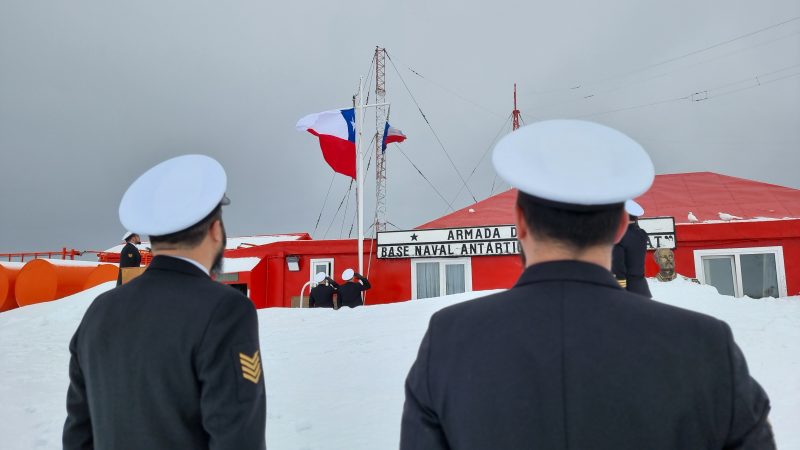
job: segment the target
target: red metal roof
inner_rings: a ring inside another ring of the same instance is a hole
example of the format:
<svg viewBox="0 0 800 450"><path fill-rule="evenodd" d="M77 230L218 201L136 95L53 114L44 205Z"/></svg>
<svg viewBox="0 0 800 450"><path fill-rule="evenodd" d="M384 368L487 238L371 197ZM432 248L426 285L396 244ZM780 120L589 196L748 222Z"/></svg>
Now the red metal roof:
<svg viewBox="0 0 800 450"><path fill-rule="evenodd" d="M688 173L657 175L653 185L647 193L636 199L645 208L645 216L674 216L677 223L688 223L687 214L691 211L701 221L719 221L718 211L748 219L763 217L776 219L789 218L800 218L800 190L709 172ZM513 208L516 198L516 190L511 189L417 227L421 229L510 224L514 223Z"/></svg>
<svg viewBox="0 0 800 450"><path fill-rule="evenodd" d="M417 227L419 229L463 227L514 224L513 207L516 201L517 193L516 189L511 189L449 214Z"/></svg>
<svg viewBox="0 0 800 450"><path fill-rule="evenodd" d="M677 223L688 223L687 215L690 210L700 221L719 220L718 211L748 219L762 217L779 219L800 217L800 190L708 172L658 175L652 188L637 200L645 209L645 216L674 216Z"/></svg>

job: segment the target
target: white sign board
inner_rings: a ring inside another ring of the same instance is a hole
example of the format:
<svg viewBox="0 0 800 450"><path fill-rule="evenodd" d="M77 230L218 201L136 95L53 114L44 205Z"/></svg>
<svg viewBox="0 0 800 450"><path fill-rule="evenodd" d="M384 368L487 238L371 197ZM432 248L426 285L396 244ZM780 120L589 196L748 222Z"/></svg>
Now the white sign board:
<svg viewBox="0 0 800 450"><path fill-rule="evenodd" d="M676 241L674 217L655 217L653 218L639 218L638 223L639 227L647 233L648 237L648 250L653 250L659 248L667 248L672 249L676 248Z"/></svg>
<svg viewBox="0 0 800 450"><path fill-rule="evenodd" d="M502 226L474 227L379 232L377 239L377 256L382 259L395 258L420 258L512 255L520 253L519 243L516 238L516 228L512 224Z"/></svg>

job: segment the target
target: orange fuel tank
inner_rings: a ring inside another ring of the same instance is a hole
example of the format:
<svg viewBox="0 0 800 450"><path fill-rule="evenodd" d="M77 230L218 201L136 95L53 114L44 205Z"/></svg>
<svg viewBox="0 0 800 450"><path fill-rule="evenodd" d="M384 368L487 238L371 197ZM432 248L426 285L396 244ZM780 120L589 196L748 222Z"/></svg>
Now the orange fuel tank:
<svg viewBox="0 0 800 450"><path fill-rule="evenodd" d="M0 312L16 308L18 306L15 299L14 289L17 276L23 264L15 263L8 264L0 264Z"/></svg>
<svg viewBox="0 0 800 450"><path fill-rule="evenodd" d="M17 304L21 306L50 301L74 294L82 290L89 276L96 266L90 265L65 265L55 264L40 258L29 262L20 270L16 280L15 293Z"/></svg>
<svg viewBox="0 0 800 450"><path fill-rule="evenodd" d="M116 281L119 273L119 267L111 264L101 264L92 270L89 274L83 286L82 290L85 290L106 282L112 281Z"/></svg>

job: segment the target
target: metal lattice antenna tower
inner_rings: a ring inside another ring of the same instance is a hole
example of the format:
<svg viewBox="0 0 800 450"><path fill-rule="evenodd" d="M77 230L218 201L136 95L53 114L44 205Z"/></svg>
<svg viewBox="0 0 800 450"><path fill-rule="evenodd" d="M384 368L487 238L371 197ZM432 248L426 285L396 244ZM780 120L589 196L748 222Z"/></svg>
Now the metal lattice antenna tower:
<svg viewBox="0 0 800 450"><path fill-rule="evenodd" d="M517 107L517 100L516 83L514 83L514 108L512 112L512 131L517 130L520 126L520 112Z"/></svg>
<svg viewBox="0 0 800 450"><path fill-rule="evenodd" d="M385 154L382 148L384 127L387 120L387 108L385 105L385 62L386 52L384 48L376 47L374 56L375 74L375 91L376 115L376 136L375 140L376 148L376 213L375 232L386 231L386 163Z"/></svg>

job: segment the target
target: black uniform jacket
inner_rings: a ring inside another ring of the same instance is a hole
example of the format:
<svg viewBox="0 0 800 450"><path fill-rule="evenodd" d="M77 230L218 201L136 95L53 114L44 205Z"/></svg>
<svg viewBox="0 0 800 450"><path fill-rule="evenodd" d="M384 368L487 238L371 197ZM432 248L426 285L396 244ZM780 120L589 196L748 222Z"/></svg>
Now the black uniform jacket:
<svg viewBox="0 0 800 450"><path fill-rule="evenodd" d="M120 270L118 274L117 286L121 285L122 268L131 267L139 267L141 262L141 255L137 247L133 243L127 242L120 252L120 260L119 264Z"/></svg>
<svg viewBox="0 0 800 450"><path fill-rule="evenodd" d="M772 432L767 420L769 401L763 389L750 377L744 358L724 321L657 302L642 301L640 296L623 291L606 268L578 261L557 261L530 266L511 290L442 309L433 315L407 379L400 449L649 449L774 449Z"/></svg>
<svg viewBox="0 0 800 450"><path fill-rule="evenodd" d="M332 285L328 285L321 283L311 289L309 299L309 306L313 308L334 308L334 304L333 297L336 292L339 285L334 282L330 282Z"/></svg>
<svg viewBox="0 0 800 450"><path fill-rule="evenodd" d="M612 271L618 280L625 280L627 290L648 297L652 296L644 276L648 237L646 232L640 228L635 223L631 223L621 241L613 247Z"/></svg>
<svg viewBox="0 0 800 450"><path fill-rule="evenodd" d="M63 434L63 449L74 449L219 449L242 450L265 448L265 389L260 359L257 315L251 301L234 289L213 281L200 269L188 262L167 256L156 256L143 274L130 282L97 297L87 311L70 344L70 384L67 395L67 417Z"/></svg>
<svg viewBox="0 0 800 450"><path fill-rule="evenodd" d="M351 307L351 308L363 305L363 299L360 293L371 288L371 285L365 276L360 279L363 283L349 281L339 286L337 295L339 300L340 307L344 306Z"/></svg>

